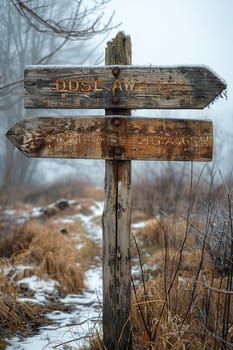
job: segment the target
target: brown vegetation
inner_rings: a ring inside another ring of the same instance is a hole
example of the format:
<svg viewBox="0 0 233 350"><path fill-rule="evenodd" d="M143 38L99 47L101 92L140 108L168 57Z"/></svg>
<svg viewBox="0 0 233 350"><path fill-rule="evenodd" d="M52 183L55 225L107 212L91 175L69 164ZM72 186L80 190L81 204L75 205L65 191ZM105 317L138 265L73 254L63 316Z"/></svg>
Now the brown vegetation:
<svg viewBox="0 0 233 350"><path fill-rule="evenodd" d="M134 350L144 349L149 350L233 350L233 284L232 243L233 231L231 207L231 193L227 184L214 184L213 177L210 176L210 181L193 178L189 179L182 174L182 180L173 169L164 176L152 176L147 174L146 178L141 177L138 183L134 183L133 196L133 221L142 221L146 218L143 227L133 229L137 244L137 250L133 245L132 249L138 252L141 271L141 279L134 278L133 289L132 314L132 337ZM91 338L89 350L102 350L102 345L98 335L96 339Z"/></svg>
<svg viewBox="0 0 233 350"><path fill-rule="evenodd" d="M1 343L1 335L10 336L15 333L20 334L32 334L39 326L43 324L48 323L48 321L42 314L47 311L38 304L28 302L24 303L18 301L18 288L13 283L9 282L9 280L5 275L3 268L6 267L4 261L1 262L0 281L0 349L4 349L6 344L5 342Z"/></svg>
<svg viewBox="0 0 233 350"><path fill-rule="evenodd" d="M233 342L233 291L233 277L232 250L232 236L231 192L226 184L221 185L215 185L212 177L207 187L199 178L196 182L192 179L190 186L182 180L183 187L178 186L179 182L175 173L171 184L168 177L159 179L165 192L158 192L158 187L153 191L153 182L146 182L148 192L144 190L144 199L147 195L150 199L149 203L156 213L162 212L144 223L146 224L135 233L140 247L140 263L144 262L149 270L148 279L141 265L142 277L141 283L134 287L134 299L132 307L133 335L134 350L144 348L153 350L182 349L231 350ZM165 194L165 202L161 197L159 202L165 205L161 208L153 206L154 196ZM139 190L135 192L138 197L142 186L140 183ZM178 194L177 188L182 189ZM201 188L201 193L197 190Z"/></svg>
<svg viewBox="0 0 233 350"><path fill-rule="evenodd" d="M42 208L41 213L37 220L31 220L29 217L25 224L3 223L3 226L7 227L8 232L5 238L0 239L0 349L5 347L6 343L1 338L1 334L5 336L15 334L30 334L36 330L39 325L47 323L47 320L42 315L53 309L62 309L62 305L59 302L58 295L62 296L68 293L82 293L84 286L84 269L95 261L95 257L100 254L99 248L87 235L86 229L78 219L66 223L61 220L66 215L71 216L79 214L86 215L92 215L91 207L96 202L90 198L79 198L69 204L68 200L59 200ZM29 284L20 281L25 277L36 276L40 279L46 280L51 279L56 281L57 292L53 295L48 294L47 304L42 305L35 303L18 301L19 296L33 297L35 291L30 289ZM18 203L14 210L16 210L16 215L26 210L29 211L33 208L29 205L26 206ZM54 210L53 215L48 215L47 210L49 209Z"/></svg>
<svg viewBox="0 0 233 350"><path fill-rule="evenodd" d="M76 181L70 180L69 182L67 179L65 182L57 182L51 185L43 186L33 186L33 188L25 188L22 196L22 200L26 203L30 203L44 205L58 200L61 198L79 198L83 199L87 198L98 201L102 201L104 197L104 190L101 188L97 188L93 185L89 179L87 180L80 180ZM68 187L67 184L67 180L69 183Z"/></svg>
<svg viewBox="0 0 233 350"><path fill-rule="evenodd" d="M154 187L154 182L140 183L133 192L133 222L144 221L144 227L132 229L136 239L137 247L132 243L134 254L139 254L139 264L142 276L133 281L132 321L133 349L168 350L232 350L233 336L233 308L232 297L233 293L232 236L231 193L227 190L224 195L223 187L215 187L211 181L206 187L199 181L188 181L178 186L179 181L174 177L177 186L172 190L170 185L171 177L160 179L166 192L166 200L163 196L164 192ZM0 253L7 258L8 263L31 265L32 269L24 270L24 275L37 274L44 277L56 279L60 284L60 292L76 291L82 289L83 268L95 261L95 256L100 254L99 248L89 239L81 222L76 222L64 225L63 230L54 219L56 215L73 214L74 208L68 206L65 210L57 209L55 214L45 219L43 224L36 222L30 222L26 225L13 228L9 236L0 242ZM101 330L97 336L91 330L86 349L102 350ZM87 197L79 201L79 211L86 215L90 215L90 207L94 202ZM76 231L82 232L82 239L77 240ZM74 243L80 245L79 249L74 248ZM17 281L17 273L13 278ZM15 288L13 294L18 292ZM201 188L202 193L197 192ZM212 188L216 197L212 194Z"/></svg>
<svg viewBox="0 0 233 350"><path fill-rule="evenodd" d="M60 290L67 293L80 292L84 286L83 279L84 273L81 267L78 266L79 258L78 252L70 240L58 231L52 228L36 222L30 222L23 226L16 227L13 231L10 236L0 241L0 248L1 256L9 258L9 262L16 264L28 265L32 266L33 271L32 273L42 277L53 279L59 282Z"/></svg>
<svg viewBox="0 0 233 350"><path fill-rule="evenodd" d="M224 316L220 311L223 310L226 296L224 293L226 286L226 280L213 279L208 281L210 285L204 284L201 277L196 281L188 277L184 278L177 276L173 282L173 285L168 285L164 275L160 274L157 278L146 284L146 295L143 287L137 288L137 296L134 302L132 310L132 316L134 328L133 331L135 345L134 349L141 349L143 346L153 350L170 349L220 349L223 343L226 349L231 349L231 345L233 340L233 331L230 327L226 341L223 339L222 334L225 321ZM231 316L233 312L233 307L231 304L230 312ZM213 285L217 290L211 289Z"/></svg>

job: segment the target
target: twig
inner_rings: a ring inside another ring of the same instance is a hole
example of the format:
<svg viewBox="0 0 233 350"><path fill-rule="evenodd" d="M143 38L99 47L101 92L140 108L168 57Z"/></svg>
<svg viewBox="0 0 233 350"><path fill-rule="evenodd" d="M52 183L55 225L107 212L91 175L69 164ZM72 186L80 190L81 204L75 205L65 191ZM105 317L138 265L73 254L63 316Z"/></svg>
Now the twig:
<svg viewBox="0 0 233 350"><path fill-rule="evenodd" d="M202 285L206 288L210 290L218 293L227 294L233 295L233 291L229 290L222 289L213 287L208 284L206 280L205 276L203 273L203 278L204 282L200 283L202 282L197 282Z"/></svg>
<svg viewBox="0 0 233 350"><path fill-rule="evenodd" d="M181 323L180 329L182 328L188 316L189 312L190 312L197 286L197 282L202 269L204 259L204 255L207 241L209 228L210 223L211 211L210 209L211 205L210 201L209 199L208 201L207 211L206 218L205 229L202 247L201 253L201 257L198 270L197 271L194 280L194 284L191 295L189 303L185 314L183 319ZM210 199L210 196L213 185L216 172L215 172L211 179L211 181L209 189L208 198Z"/></svg>
<svg viewBox="0 0 233 350"><path fill-rule="evenodd" d="M83 12L80 11L80 4L82 4L83 0L80 0L75 11L75 15L70 17L66 19L71 25L71 29L65 26L58 22L56 22L52 19L45 18L36 11L39 9L34 9L28 6L25 1L15 0L10 0L16 8L20 15L38 32L61 36L62 36L71 40L85 40L94 37L94 35L108 32L113 29L117 28L120 25L115 25L111 26L112 20L113 20L114 12L112 14L109 18L106 24L105 24L100 28L98 28L103 18L103 13L95 16L93 21L83 29L76 30L75 25L77 25L81 28L80 23L88 16L94 14L101 9L101 7L111 0L102 0L100 4L96 3L90 8L84 8Z"/></svg>
<svg viewBox="0 0 233 350"><path fill-rule="evenodd" d="M52 329L57 330L63 328L76 326L80 326L84 324L89 321L97 322L101 319L97 318L88 318L83 321L78 323L69 323ZM42 328L45 329L49 329L47 328Z"/></svg>
<svg viewBox="0 0 233 350"><path fill-rule="evenodd" d="M174 284L176 278L178 274L181 264L184 247L187 240L190 228L189 221L190 223L191 211L192 208L191 203L191 197L193 185L193 163L191 163L191 178L190 183L189 198L189 202L187 218L187 222L186 227L185 236L183 240L179 254L179 258L177 266L176 271L175 271L169 287L167 291L168 295L169 294ZM160 313L155 329L154 329L152 338L153 340L153 342L156 338L157 331L166 305L168 304L165 302L162 307Z"/></svg>
<svg viewBox="0 0 233 350"><path fill-rule="evenodd" d="M149 321L148 318L146 323L140 304L137 298L137 294L133 278L131 278L134 292L135 297L139 311L140 314L147 334L150 340L151 340L151 332L148 326L149 325ZM134 234L132 233L133 238L135 243L139 259L139 261L141 272L143 284L144 294L145 301L147 302L146 285L145 286L144 272L143 272L141 256L136 239ZM149 318L149 314L147 311L147 315ZM147 309L147 305L146 303L146 307Z"/></svg>
<svg viewBox="0 0 233 350"><path fill-rule="evenodd" d="M202 320L202 324L207 333L213 338L219 341L223 344L228 346L230 348L228 349L233 349L233 344L225 340L219 336L210 331L207 327L206 324L205 318L202 311L199 306L195 305L194 308L195 308L199 311L201 322Z"/></svg>

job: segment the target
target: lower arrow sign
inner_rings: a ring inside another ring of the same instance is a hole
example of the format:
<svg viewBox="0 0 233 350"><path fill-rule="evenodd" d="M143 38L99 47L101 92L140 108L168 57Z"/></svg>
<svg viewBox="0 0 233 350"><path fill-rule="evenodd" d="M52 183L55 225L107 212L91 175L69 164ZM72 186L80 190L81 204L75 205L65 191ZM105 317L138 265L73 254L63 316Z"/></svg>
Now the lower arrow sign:
<svg viewBox="0 0 233 350"><path fill-rule="evenodd" d="M203 120L166 119L154 118L128 117L116 115L104 117L94 116L70 118L71 117L38 117L24 120L17 123L9 130L6 135L11 142L26 156L38 158L60 158L126 160L164 160L187 161L212 161L213 139L213 127L211 121Z"/></svg>

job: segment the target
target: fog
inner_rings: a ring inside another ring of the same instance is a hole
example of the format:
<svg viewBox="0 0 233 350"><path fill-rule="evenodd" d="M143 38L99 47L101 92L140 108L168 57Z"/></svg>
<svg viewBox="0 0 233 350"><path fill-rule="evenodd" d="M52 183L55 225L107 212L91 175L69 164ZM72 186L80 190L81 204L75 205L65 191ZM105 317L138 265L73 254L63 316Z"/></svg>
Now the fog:
<svg viewBox="0 0 233 350"><path fill-rule="evenodd" d="M233 71L232 67L233 57L233 47L232 43L233 33L233 0L161 0L146 0L142 1L128 0L112 0L103 7L104 17L107 22L113 10L115 10L114 25L120 24L118 28L111 31L108 36L94 37L89 45L95 45L102 40L101 44L93 51L88 63L92 63L102 52L102 59L99 63L104 64L104 54L107 41L115 37L118 31L122 31L131 37L132 45L132 60L134 65L176 66L181 65L206 65L227 83L227 98L219 98L203 110L140 110L132 111L133 114L149 117L211 119L214 124L214 158L212 164L228 173L232 171L231 158L232 148L233 94ZM72 160L56 160L47 159L38 161L33 178L42 182L53 181L59 178L80 177L89 177L98 183L102 183L104 175L104 161ZM77 114L104 114L104 110L93 111L72 111L60 110L58 115ZM142 166L148 168L165 166L152 162L132 162L136 173ZM61 54L52 62L56 64L75 63L74 55L63 59ZM77 51L77 65L80 61L79 54L83 50ZM30 117L30 110L25 113ZM203 167L204 163L196 166Z"/></svg>
<svg viewBox="0 0 233 350"><path fill-rule="evenodd" d="M188 0L165 0L161 1L155 0L146 0L138 2L131 0L112 0L110 8L116 8L115 18L115 22L122 22L120 29L131 36L133 48L133 64L148 65L204 65L210 67L218 75L227 82L228 89L228 100L219 100L209 108L194 114L199 116L208 117L221 121L233 116L233 72L232 68L233 56L233 47L232 43L233 31L233 2L230 0ZM184 115L191 112L182 112Z"/></svg>

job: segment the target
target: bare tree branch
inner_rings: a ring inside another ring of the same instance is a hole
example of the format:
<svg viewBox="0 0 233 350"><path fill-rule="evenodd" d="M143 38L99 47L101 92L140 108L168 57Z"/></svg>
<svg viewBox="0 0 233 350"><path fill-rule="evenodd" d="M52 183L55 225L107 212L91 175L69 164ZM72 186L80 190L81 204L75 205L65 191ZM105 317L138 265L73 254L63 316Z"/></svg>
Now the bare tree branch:
<svg viewBox="0 0 233 350"><path fill-rule="evenodd" d="M20 118L24 117L23 101L23 71L25 66L29 64L44 64L53 63L56 56L56 63L69 63L83 64L86 59L92 62L100 58L97 49L112 28L118 27L112 25L114 12L107 16L104 12L107 5L111 0L5 0L1 0L0 43L1 50L0 61L0 113L1 123L0 127L2 134ZM11 186L16 186L34 181L32 173L35 169L36 161L28 160L21 157L5 138L1 138L0 171L0 191L3 187L6 194L11 194ZM105 34L100 37L96 41L96 34ZM85 43L89 39L93 40L89 43Z"/></svg>
<svg viewBox="0 0 233 350"><path fill-rule="evenodd" d="M25 19L26 28L24 34L28 33L30 26L39 33L56 38L53 43L49 52L38 47L38 42L34 40L30 41L27 34L22 41L20 34L12 32L15 48L15 52L11 52L11 57L9 57L10 53L9 49L6 45L6 51L4 55L6 57L5 64L10 60L13 65L16 56L18 57L21 52L31 52L33 56L29 60L30 64L46 64L62 49L63 49L70 40L86 40L91 38L95 35L100 33L104 34L104 41L108 32L112 29L111 24L114 13L113 12L106 24L102 25L103 19L103 12L99 15L103 8L111 0L93 0L92 4L89 1L89 7L84 7L84 0L69 1L69 5L70 11L67 15L64 13L63 19L59 20L56 11L60 7L56 8L55 2L48 3L47 1L27 0L22 1L18 0L10 0L11 4L15 7L20 15L19 18ZM19 77L11 82L6 82L0 77L0 95L1 99L0 108L5 111L15 104L20 100L19 92L23 98L23 88L22 90L23 79ZM81 65L88 57L91 56L101 42L94 45L91 50L83 54ZM30 43L35 47L30 49L27 47ZM40 53L40 57L35 56L35 52ZM7 74L13 78L14 74ZM7 99L11 95L11 100ZM42 40L39 43L41 47ZM41 57L42 52L45 54Z"/></svg>
<svg viewBox="0 0 233 350"><path fill-rule="evenodd" d="M19 13L28 23L31 26L38 32L54 35L67 38L69 40L84 40L92 38L97 34L102 34L108 32L114 28L118 27L120 25L112 25L114 13L113 11L106 24L102 24L104 12L98 15L96 14L111 0L106 0L94 1L93 5L89 7L85 7L82 0L77 1L74 13L59 22L54 20L51 18L46 18L40 13L41 7L33 8L34 0L23 1L17 0L10 0L16 8ZM91 17L90 16L94 17L91 22L87 24L86 19ZM55 5L51 4L47 7Z"/></svg>

